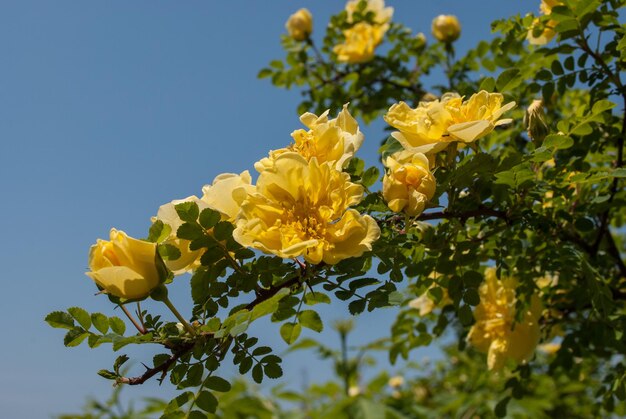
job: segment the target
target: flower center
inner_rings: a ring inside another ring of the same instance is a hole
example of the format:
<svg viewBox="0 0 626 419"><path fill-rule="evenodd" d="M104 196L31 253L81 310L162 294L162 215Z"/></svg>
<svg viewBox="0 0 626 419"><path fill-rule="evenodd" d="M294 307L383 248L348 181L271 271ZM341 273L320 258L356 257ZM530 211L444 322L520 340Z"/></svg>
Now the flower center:
<svg viewBox="0 0 626 419"><path fill-rule="evenodd" d="M296 203L289 208L285 208L285 224L291 225L296 231L298 235L307 239L320 239L324 237L326 230L325 223L320 215L318 210L302 203Z"/></svg>

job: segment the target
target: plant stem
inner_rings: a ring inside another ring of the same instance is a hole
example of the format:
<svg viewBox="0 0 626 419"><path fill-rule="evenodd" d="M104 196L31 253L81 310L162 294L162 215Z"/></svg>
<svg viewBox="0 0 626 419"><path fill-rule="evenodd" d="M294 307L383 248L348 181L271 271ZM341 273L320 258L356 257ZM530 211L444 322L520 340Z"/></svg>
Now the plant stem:
<svg viewBox="0 0 626 419"><path fill-rule="evenodd" d="M141 334L145 334L147 333L146 329L139 324L132 316L131 314L124 305L119 305L119 306L128 318L139 332Z"/></svg>
<svg viewBox="0 0 626 419"><path fill-rule="evenodd" d="M170 310L183 325L188 332L193 336L197 335L194 329L187 321L178 311L169 299L167 296L163 301L163 302Z"/></svg>

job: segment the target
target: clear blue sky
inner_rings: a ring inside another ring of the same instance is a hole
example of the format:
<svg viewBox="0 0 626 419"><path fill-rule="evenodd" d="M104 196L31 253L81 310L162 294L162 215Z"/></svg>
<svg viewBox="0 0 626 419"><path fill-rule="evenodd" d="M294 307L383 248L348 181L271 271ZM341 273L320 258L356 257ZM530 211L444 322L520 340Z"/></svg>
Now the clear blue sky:
<svg viewBox="0 0 626 419"><path fill-rule="evenodd" d="M0 347L0 411L3 417L35 418L79 410L88 395L104 397L110 394L110 383L95 374L98 369L109 368L117 355L108 346L91 351L87 346L69 349L62 347L62 331L49 328L42 320L48 312L75 305L112 315L112 307L104 296L96 297L94 284L85 275L88 247L99 237L105 239L111 226L145 237L150 218L162 203L201 192L201 187L220 173L252 169L253 162L291 141L289 134L300 125L295 111L300 93L275 89L267 80L256 80L257 71L273 59L283 57L279 41L287 16L300 7L310 8L315 20L315 38L319 39L329 16L343 8L344 1L131 1L44 1L24 0L1 2L0 13L0 187L3 193L0 215L4 237L0 245L3 335ZM457 45L461 52L491 34L489 23L496 18L537 10L539 0L427 1L387 1L395 10L394 19L430 36L430 21L441 12L458 15L464 31ZM286 359L287 380L299 388L303 368L311 381L328 377L328 369L301 354ZM386 334L393 310L359 318L355 342L363 343ZM362 127L367 139L359 155L373 163L378 142L382 137L382 122ZM183 309L191 304L185 278L173 286L173 301ZM158 390L153 382L141 388L131 388L126 391L128 397L170 394L168 385ZM282 350L277 325L260 330L262 341ZM324 318L328 321L349 316L345 303L337 302ZM322 337L334 345L333 332L325 332ZM130 351L137 356L152 352Z"/></svg>

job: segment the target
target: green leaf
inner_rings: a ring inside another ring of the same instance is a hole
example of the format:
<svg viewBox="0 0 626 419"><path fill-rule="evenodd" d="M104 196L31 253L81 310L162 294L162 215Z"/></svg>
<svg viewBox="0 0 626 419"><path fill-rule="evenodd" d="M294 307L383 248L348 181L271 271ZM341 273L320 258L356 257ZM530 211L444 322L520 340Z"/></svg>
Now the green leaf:
<svg viewBox="0 0 626 419"><path fill-rule="evenodd" d="M574 142L572 138L564 135L558 134L551 134L546 137L543 144L544 147L549 147L557 149L565 149L569 148L573 146Z"/></svg>
<svg viewBox="0 0 626 419"><path fill-rule="evenodd" d="M213 228L221 219L221 214L217 211L213 210L209 208L205 208L200 214L199 219L200 224L203 228L208 229Z"/></svg>
<svg viewBox="0 0 626 419"><path fill-rule="evenodd" d="M209 296L209 286L211 282L211 277L208 271L204 269L197 269L193 274L190 281L192 301L196 304L203 304Z"/></svg>
<svg viewBox="0 0 626 419"><path fill-rule="evenodd" d="M114 363L114 370L119 376L120 372L119 370L122 365L129 360L129 357L126 355L122 355L118 357L117 357Z"/></svg>
<svg viewBox="0 0 626 419"><path fill-rule="evenodd" d="M479 92L481 90L485 90L489 92L493 92L495 88L496 83L493 77L486 77L481 83L479 88Z"/></svg>
<svg viewBox="0 0 626 419"><path fill-rule="evenodd" d="M91 318L87 311L79 307L72 307L68 309L69 314L87 331L91 326Z"/></svg>
<svg viewBox="0 0 626 419"><path fill-rule="evenodd" d="M165 413L169 413L175 411L179 409L193 399L194 395L191 391L186 391L175 398L169 402L165 409Z"/></svg>
<svg viewBox="0 0 626 419"><path fill-rule="evenodd" d="M261 364L256 364L252 370L252 377L255 382L260 384L262 382L263 378L263 369Z"/></svg>
<svg viewBox="0 0 626 419"><path fill-rule="evenodd" d="M226 240L230 237L232 237L232 233L235 227L229 222L225 221L220 221L222 222L217 223L213 230L213 234L216 239L221 241Z"/></svg>
<svg viewBox="0 0 626 419"><path fill-rule="evenodd" d="M275 379L280 377L283 375L283 371L279 364L275 363L269 363L264 366L264 370L265 374L268 378Z"/></svg>
<svg viewBox="0 0 626 419"><path fill-rule="evenodd" d="M625 178L626 176L626 168L616 168L618 169L614 169L610 174L610 176L620 178Z"/></svg>
<svg viewBox="0 0 626 419"><path fill-rule="evenodd" d="M556 59L552 61L551 65L551 69L552 73L556 75L560 75L564 74L564 71L562 66L558 59Z"/></svg>
<svg viewBox="0 0 626 419"><path fill-rule="evenodd" d="M359 299L353 301L349 303L348 307L350 314L355 315L362 313L365 309L366 308L367 300L365 299Z"/></svg>
<svg viewBox="0 0 626 419"><path fill-rule="evenodd" d="M522 79L520 75L520 70L516 68L511 68L503 72L498 76L496 84L499 92L504 92L512 89L516 87L521 83Z"/></svg>
<svg viewBox="0 0 626 419"><path fill-rule="evenodd" d="M280 300L286 296L290 294L290 290L286 288L281 288L275 295L268 299L256 305L252 310L251 314L250 321L253 321L257 319L266 315L274 313L278 308Z"/></svg>
<svg viewBox="0 0 626 419"><path fill-rule="evenodd" d="M361 182L364 186L369 187L373 185L378 181L380 174L380 173L379 169L373 166L373 167L368 168L363 174L361 180Z"/></svg>
<svg viewBox="0 0 626 419"><path fill-rule="evenodd" d="M165 224L160 220L156 220L151 226L149 230L149 234L147 240L148 242L158 243L163 241L169 236L171 232L171 228L169 225Z"/></svg>
<svg viewBox="0 0 626 419"><path fill-rule="evenodd" d="M469 305L463 305L459 308L458 313L458 315L461 322L464 326L469 326L473 321L473 316L471 308Z"/></svg>
<svg viewBox="0 0 626 419"><path fill-rule="evenodd" d="M402 293L397 291L394 291L388 294L388 304L393 306L398 305L399 305L404 301L404 297Z"/></svg>
<svg viewBox="0 0 626 419"><path fill-rule="evenodd" d="M218 405L218 401L214 395L208 391L202 390L198 396L195 401L196 405L203 410L210 413L215 413Z"/></svg>
<svg viewBox="0 0 626 419"><path fill-rule="evenodd" d="M476 306L480 303L480 299L479 294L476 288L469 288L465 290L463 297L463 301L472 306Z"/></svg>
<svg viewBox="0 0 626 419"><path fill-rule="evenodd" d="M109 328L109 322L108 317L101 313L92 313L91 315L91 319L92 323L97 330L103 334L106 334Z"/></svg>
<svg viewBox="0 0 626 419"><path fill-rule="evenodd" d="M321 332L323 329L323 323L318 313L312 310L303 310L298 315L298 319L301 326L306 327L317 332Z"/></svg>
<svg viewBox="0 0 626 419"><path fill-rule="evenodd" d="M179 217L182 221L192 223L196 223L199 215L199 208L195 201L189 201L187 202L183 202L175 205L175 209Z"/></svg>
<svg viewBox="0 0 626 419"><path fill-rule="evenodd" d="M64 345L67 347L74 347L80 345L81 342L89 336L88 332L81 328L75 328L68 331L64 338Z"/></svg>
<svg viewBox="0 0 626 419"><path fill-rule="evenodd" d="M280 329L280 334L284 341L288 344L295 342L299 336L301 332L301 326L297 323L289 322L283 324Z"/></svg>
<svg viewBox="0 0 626 419"><path fill-rule="evenodd" d="M177 237L181 239L190 240L192 241L200 238L204 235L204 231L198 224L192 223L183 223L178 229L176 233Z"/></svg>
<svg viewBox="0 0 626 419"><path fill-rule="evenodd" d="M248 357L249 358L243 358L239 366L239 370L240 374L244 374L249 371L252 366L253 362L252 358Z"/></svg>
<svg viewBox="0 0 626 419"><path fill-rule="evenodd" d="M495 407L494 412L496 416L496 417L501 418L506 417L507 413L507 406L510 399L508 396L498 402Z"/></svg>
<svg viewBox="0 0 626 419"><path fill-rule="evenodd" d="M273 74L273 72L272 70L268 68L263 68L265 69L261 69L257 75L257 78L261 79L269 77Z"/></svg>
<svg viewBox="0 0 626 419"><path fill-rule="evenodd" d="M71 329L75 327L74 319L68 314L64 312L59 311L55 311L48 314L45 318L45 320L51 327L56 328Z"/></svg>
<svg viewBox="0 0 626 419"><path fill-rule="evenodd" d="M602 113L607 110L614 108L616 104L608 100L603 99L598 101L594 103L591 113L595 115Z"/></svg>
<svg viewBox="0 0 626 419"><path fill-rule="evenodd" d="M304 302L306 305L310 305L310 306L322 303L325 304L330 304L331 300L329 296L328 295L318 291L312 292L314 291L307 293L304 298Z"/></svg>
<svg viewBox="0 0 626 419"><path fill-rule="evenodd" d="M204 381L204 385L208 388L215 391L222 392L228 392L231 388L231 384L226 380L220 377L216 376L210 376Z"/></svg>
<svg viewBox="0 0 626 419"><path fill-rule="evenodd" d="M206 419L206 414L200 411L196 410L191 410L193 411L189 412L185 418L186 419Z"/></svg>
<svg viewBox="0 0 626 419"><path fill-rule="evenodd" d="M157 248L160 256L165 260L170 261L179 259L181 256L181 251L175 246L171 244L159 244Z"/></svg>
<svg viewBox="0 0 626 419"><path fill-rule="evenodd" d="M109 318L109 323L111 330L115 333L119 335L123 335L126 329L126 325L125 324L119 317L114 316Z"/></svg>
<svg viewBox="0 0 626 419"><path fill-rule="evenodd" d="M101 376L106 379L113 380L115 380L119 377L118 376L117 374L113 372L108 370L102 369L103 370L99 370L97 374Z"/></svg>

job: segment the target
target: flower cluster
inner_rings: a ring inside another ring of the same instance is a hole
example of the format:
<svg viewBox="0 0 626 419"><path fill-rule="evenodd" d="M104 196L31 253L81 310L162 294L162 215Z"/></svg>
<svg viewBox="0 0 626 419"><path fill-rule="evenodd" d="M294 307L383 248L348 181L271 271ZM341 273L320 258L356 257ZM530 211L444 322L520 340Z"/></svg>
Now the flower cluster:
<svg viewBox="0 0 626 419"><path fill-rule="evenodd" d="M405 149L388 157L384 162L387 169L383 182L383 195L390 209L396 212L403 212L410 216L417 216L425 209L428 202L435 194L436 184L430 169L431 164L426 154L431 156L455 142L472 143L488 134L497 126L508 123L511 119L500 119L501 115L515 106L515 102L503 104L504 99L501 94L488 92L483 90L473 95L467 100L455 93L446 93L439 99L420 102L416 108L412 108L403 101L391 106L384 118L388 124L399 130L391 134Z"/></svg>
<svg viewBox="0 0 626 419"><path fill-rule="evenodd" d="M198 269L204 248L192 248L190 241L179 237L178 231L185 222L178 213L177 205L192 203L200 210L209 209L219 214L222 221L233 224L233 236L241 245L285 258L302 258L312 264L334 264L344 259L359 256L372 249L372 244L381 234L375 219L351 208L362 200L364 191L362 186L351 182L349 174L342 171L362 143L364 138L355 119L351 116L346 104L335 119L329 119L328 111L319 116L309 113L303 114L300 119L309 130L299 129L292 133L293 143L285 148L271 151L268 156L255 163L259 176L255 186L248 170L237 175L229 173L218 175L211 185L204 185L202 198L192 196L162 205L152 221L162 223L164 227L158 244L176 250L163 257L157 252L157 244L130 238L122 232L112 229L110 242L99 240L90 252L89 275L108 294L125 299L144 299L167 277L165 266L176 276Z"/></svg>
<svg viewBox="0 0 626 419"><path fill-rule="evenodd" d="M350 0L346 5L347 20L352 26L343 31L345 42L334 47L333 51L337 56L338 61L352 64L368 62L374 57L376 47L381 43L385 34L389 28L389 24L393 14L393 8L385 7L384 0ZM373 15L372 21L362 20L358 21L354 20L355 13L360 10L363 15Z"/></svg>
<svg viewBox="0 0 626 419"><path fill-rule="evenodd" d="M438 100L420 102L416 108L412 108L404 102L400 102L391 106L384 118L388 124L399 130L391 135L402 144L404 148L424 153L441 151L453 142L471 143L487 135L497 126L509 123L511 119L500 119L503 113L515 107L515 101L503 105L504 97L498 93L489 93L483 90L473 95L467 100L455 93L446 93Z"/></svg>

